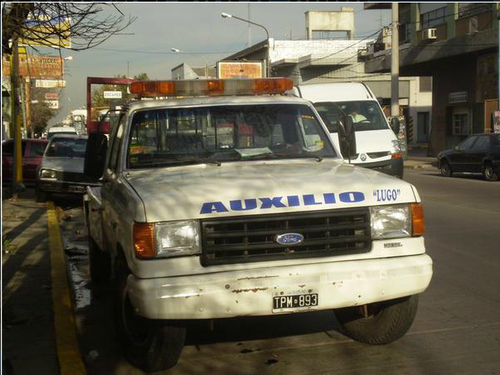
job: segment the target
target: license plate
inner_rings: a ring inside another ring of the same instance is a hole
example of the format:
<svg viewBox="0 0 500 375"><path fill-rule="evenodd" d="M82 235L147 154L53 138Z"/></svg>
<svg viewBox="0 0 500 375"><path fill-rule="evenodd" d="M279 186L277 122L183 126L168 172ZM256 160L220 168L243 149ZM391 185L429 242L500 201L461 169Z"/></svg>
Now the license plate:
<svg viewBox="0 0 500 375"><path fill-rule="evenodd" d="M318 304L318 294L300 294L296 295L289 295L279 296L273 297L273 310L284 309L292 309L297 308L317 306Z"/></svg>
<svg viewBox="0 0 500 375"><path fill-rule="evenodd" d="M84 187L83 186L71 185L70 185L68 189L69 192L82 192L84 191Z"/></svg>

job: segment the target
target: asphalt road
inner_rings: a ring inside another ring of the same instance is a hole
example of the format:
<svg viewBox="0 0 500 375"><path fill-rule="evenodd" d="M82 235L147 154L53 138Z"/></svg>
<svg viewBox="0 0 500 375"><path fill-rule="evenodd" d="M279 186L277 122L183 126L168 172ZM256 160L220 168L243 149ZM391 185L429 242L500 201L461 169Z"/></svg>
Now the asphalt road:
<svg viewBox="0 0 500 375"><path fill-rule="evenodd" d="M404 179L416 186L422 198L426 223L426 247L434 262L434 276L429 288L421 297L417 317L409 333L399 341L386 346L369 346L355 342L338 333L335 319L330 312L324 312L266 318L233 319L215 322L213 328L207 323L195 324L189 331L187 344L177 366L166 373L171 374L374 374L423 374L427 375L500 374L500 183L485 182L480 176L468 176L445 178L432 171L407 171ZM131 366L122 358L114 333L110 301L110 287L92 287L88 280L84 244L81 239L81 212L79 208L65 207L70 218L63 228L68 253L77 297L77 321L81 335L81 348L87 362L89 375L143 374Z"/></svg>

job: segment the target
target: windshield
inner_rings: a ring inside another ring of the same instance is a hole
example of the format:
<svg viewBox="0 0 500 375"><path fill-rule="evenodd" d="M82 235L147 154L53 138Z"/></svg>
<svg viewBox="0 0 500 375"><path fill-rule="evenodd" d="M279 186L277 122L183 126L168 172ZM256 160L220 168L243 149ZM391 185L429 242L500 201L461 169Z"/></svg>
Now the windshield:
<svg viewBox="0 0 500 375"><path fill-rule="evenodd" d="M49 157L61 157L84 158L85 156L86 148L86 144L87 140L85 139L60 138L54 137L49 144L45 152L44 156Z"/></svg>
<svg viewBox="0 0 500 375"><path fill-rule="evenodd" d="M373 101L352 101L348 102L326 102L314 103L315 107L331 133L338 131L338 124L341 119L349 114L352 117L355 131L359 131L380 130L389 128L377 102Z"/></svg>
<svg viewBox="0 0 500 375"><path fill-rule="evenodd" d="M309 107L305 105L269 105L223 106L214 107L143 110L133 116L128 148L128 168L138 168L203 163L217 163L229 161L267 159L313 158L320 160L325 157L336 157L336 153L331 145L327 135Z"/></svg>
<svg viewBox="0 0 500 375"><path fill-rule="evenodd" d="M67 131L63 132L55 132L51 133L49 132L47 136L47 139L50 140L55 136L58 135L76 135L76 132L74 131Z"/></svg>

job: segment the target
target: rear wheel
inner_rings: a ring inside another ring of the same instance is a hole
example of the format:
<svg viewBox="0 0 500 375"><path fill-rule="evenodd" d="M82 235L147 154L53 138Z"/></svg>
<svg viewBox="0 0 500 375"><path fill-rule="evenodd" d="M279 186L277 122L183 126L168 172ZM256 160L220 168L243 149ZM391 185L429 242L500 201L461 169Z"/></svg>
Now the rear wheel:
<svg viewBox="0 0 500 375"><path fill-rule="evenodd" d="M497 181L499 180L499 176L495 171L493 167L493 165L490 161L490 163L486 163L483 168L483 172L484 178L488 181Z"/></svg>
<svg viewBox="0 0 500 375"><path fill-rule="evenodd" d="M447 177L452 177L453 173L453 172L448 162L449 161L443 160L440 163L440 171L442 176Z"/></svg>
<svg viewBox="0 0 500 375"><path fill-rule="evenodd" d="M186 327L180 322L160 320L153 320L144 318L136 314L127 293L127 278L130 272L126 266L124 258L118 258L116 264L116 298L115 321L117 324L118 336L121 342L124 353L127 359L130 363L146 372L153 372L165 370L176 365L183 349L185 339Z"/></svg>
<svg viewBox="0 0 500 375"><path fill-rule="evenodd" d="M88 240L89 252L89 265L91 280L96 283L103 283L108 281L111 275L111 259L109 253L105 252L98 248L98 247L94 240L89 236Z"/></svg>
<svg viewBox="0 0 500 375"><path fill-rule="evenodd" d="M377 345L388 344L404 336L411 326L416 315L418 304L418 295L414 295L409 297L361 306L347 308L336 310L335 313L345 335L357 341L368 344Z"/></svg>

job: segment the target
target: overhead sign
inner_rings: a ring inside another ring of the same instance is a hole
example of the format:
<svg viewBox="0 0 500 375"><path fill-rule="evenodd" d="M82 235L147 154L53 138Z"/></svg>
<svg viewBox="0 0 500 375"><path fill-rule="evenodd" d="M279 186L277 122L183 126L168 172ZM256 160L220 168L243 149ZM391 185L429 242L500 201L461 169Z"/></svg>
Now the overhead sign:
<svg viewBox="0 0 500 375"><path fill-rule="evenodd" d="M36 80L35 83L35 87L40 88L62 88L66 86L66 81L64 80Z"/></svg>
<svg viewBox="0 0 500 375"><path fill-rule="evenodd" d="M19 76L29 78L43 78L62 79L64 75L63 60L60 56L46 56L31 54L19 54ZM2 72L4 76L10 76L10 59L4 57L2 63Z"/></svg>
<svg viewBox="0 0 500 375"><path fill-rule="evenodd" d="M217 76L219 79L242 78L264 78L263 69L263 63L259 61L257 62L251 62L229 61L218 61L217 64Z"/></svg>
<svg viewBox="0 0 500 375"><path fill-rule="evenodd" d="M122 92L120 91L104 91L104 98L107 99L121 99L122 97Z"/></svg>
<svg viewBox="0 0 500 375"><path fill-rule="evenodd" d="M23 34L19 39L19 45L38 46L43 46L63 48L71 48L71 23L70 19L56 16L52 17L49 15L42 15L29 19L23 26Z"/></svg>

